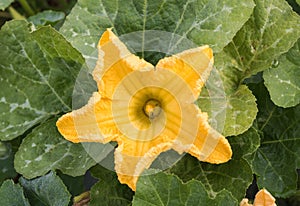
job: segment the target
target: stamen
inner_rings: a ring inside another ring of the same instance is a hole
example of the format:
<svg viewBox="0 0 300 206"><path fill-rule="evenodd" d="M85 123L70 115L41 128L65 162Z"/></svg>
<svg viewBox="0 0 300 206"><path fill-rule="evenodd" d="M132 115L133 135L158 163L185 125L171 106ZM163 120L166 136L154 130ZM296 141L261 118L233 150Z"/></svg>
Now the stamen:
<svg viewBox="0 0 300 206"><path fill-rule="evenodd" d="M162 108L161 110L161 106L160 102L154 99L152 99L148 100L145 104L143 110L144 108L144 113L152 120L159 116L159 113L160 115Z"/></svg>

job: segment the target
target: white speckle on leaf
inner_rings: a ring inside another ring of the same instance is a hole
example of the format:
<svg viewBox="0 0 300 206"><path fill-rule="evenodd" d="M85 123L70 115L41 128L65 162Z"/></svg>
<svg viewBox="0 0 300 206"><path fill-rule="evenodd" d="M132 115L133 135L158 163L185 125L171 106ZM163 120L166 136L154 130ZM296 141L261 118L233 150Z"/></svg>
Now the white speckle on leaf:
<svg viewBox="0 0 300 206"><path fill-rule="evenodd" d="M0 100L0 102L6 103L6 98L4 97L3 96Z"/></svg>
<svg viewBox="0 0 300 206"><path fill-rule="evenodd" d="M20 107L25 108L31 108L31 107L30 103L28 99L26 99L24 103L20 105Z"/></svg>
<svg viewBox="0 0 300 206"><path fill-rule="evenodd" d="M41 161L42 160L42 156L38 156L36 159L35 157L35 161Z"/></svg>
<svg viewBox="0 0 300 206"><path fill-rule="evenodd" d="M45 148L46 146L45 150L46 154L48 152L53 148L54 148L54 145L50 144L45 144Z"/></svg>
<svg viewBox="0 0 300 206"><path fill-rule="evenodd" d="M96 46L96 44L94 43L88 44L90 43L85 42L84 44L85 46L89 46L95 48Z"/></svg>
<svg viewBox="0 0 300 206"><path fill-rule="evenodd" d="M287 33L291 33L295 30L292 28L288 28L290 29L286 29L285 32Z"/></svg>
<svg viewBox="0 0 300 206"><path fill-rule="evenodd" d="M23 167L28 167L28 166L31 162L31 160L25 160L25 166Z"/></svg>
<svg viewBox="0 0 300 206"><path fill-rule="evenodd" d="M279 79L279 82L282 83L291 84L291 81L289 80L283 80Z"/></svg>
<svg viewBox="0 0 300 206"><path fill-rule="evenodd" d="M222 11L228 11L226 12L231 13L232 9L232 7L228 7L227 5L224 5L222 9Z"/></svg>
<svg viewBox="0 0 300 206"><path fill-rule="evenodd" d="M72 27L69 31L72 33L72 37L76 37L78 35L73 29Z"/></svg>
<svg viewBox="0 0 300 206"><path fill-rule="evenodd" d="M251 45L251 52L253 55L256 51L255 48Z"/></svg>
<svg viewBox="0 0 300 206"><path fill-rule="evenodd" d="M214 31L215 32L217 32L221 31L222 27L222 24L218 25Z"/></svg>
<svg viewBox="0 0 300 206"><path fill-rule="evenodd" d="M280 43L280 39L278 39L272 44L272 48L277 48L277 44Z"/></svg>
<svg viewBox="0 0 300 206"><path fill-rule="evenodd" d="M20 106L16 103L11 103L10 106L10 112L12 112L18 107Z"/></svg>

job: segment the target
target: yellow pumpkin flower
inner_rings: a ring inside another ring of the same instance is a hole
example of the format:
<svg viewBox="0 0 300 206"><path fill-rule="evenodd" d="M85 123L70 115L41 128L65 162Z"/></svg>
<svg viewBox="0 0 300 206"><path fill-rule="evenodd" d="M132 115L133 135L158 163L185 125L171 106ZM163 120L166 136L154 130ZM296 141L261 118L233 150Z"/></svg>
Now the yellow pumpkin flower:
<svg viewBox="0 0 300 206"><path fill-rule="evenodd" d="M266 189L261 189L256 195L253 204L248 203L248 199L246 198L245 198L240 202L240 206L276 206L275 199Z"/></svg>
<svg viewBox="0 0 300 206"><path fill-rule="evenodd" d="M184 51L178 54L160 60L155 67L151 64L129 52L127 48L111 30L107 29L100 39L98 46L98 60L93 75L98 87L98 92L94 92L87 105L64 115L57 122L58 130L66 139L75 143L82 142L94 142L107 143L114 140L119 144L115 151L115 168L120 182L128 185L132 190L136 190L136 181L144 169L148 168L159 154L168 150L172 149L180 153L189 153L202 161L219 164L227 161L231 158L232 152L227 139L209 126L207 114L202 112L194 103L210 73L213 65L213 52L208 46L204 46Z"/></svg>

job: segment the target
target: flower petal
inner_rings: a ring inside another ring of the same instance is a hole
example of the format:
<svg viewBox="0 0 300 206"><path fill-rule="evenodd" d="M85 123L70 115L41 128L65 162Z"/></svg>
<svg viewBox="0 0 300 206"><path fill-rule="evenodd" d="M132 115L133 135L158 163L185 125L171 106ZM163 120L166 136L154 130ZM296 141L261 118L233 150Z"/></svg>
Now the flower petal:
<svg viewBox="0 0 300 206"><path fill-rule="evenodd" d="M126 48L125 44L121 42L117 36L110 30L112 29L107 29L103 34L98 44L98 58L96 66L93 72L94 79L97 83L99 92L104 97L111 98L116 87L122 80L125 77L131 72L135 70L150 70L154 68L153 65L138 57L133 54Z"/></svg>
<svg viewBox="0 0 300 206"><path fill-rule="evenodd" d="M94 92L88 103L88 104L81 108L73 111L64 115L58 120L56 124L60 133L68 140L76 143L81 142L98 142L105 143L110 141L120 134L114 122L111 110L111 99L102 98L98 92Z"/></svg>
<svg viewBox="0 0 300 206"><path fill-rule="evenodd" d="M261 189L256 195L255 197L253 206L276 206L275 199L266 189Z"/></svg>
<svg viewBox="0 0 300 206"><path fill-rule="evenodd" d="M156 158L159 154L170 149L172 144L170 142L166 142L157 144L157 141L148 142L148 143L136 141L134 142L129 142L127 141L123 144L119 144L118 148L115 151L115 169L118 175L118 178L120 182L128 185L132 190L136 191L136 184L139 177L144 170L145 169L149 168L151 164ZM162 138L157 138L160 139Z"/></svg>
<svg viewBox="0 0 300 206"><path fill-rule="evenodd" d="M181 125L181 130L177 138L173 147L178 153L187 152L199 159L200 161L204 161L217 164L227 162L231 158L232 154L231 148L226 138L209 126L208 122L208 118L206 113L202 113L195 105L189 105L187 104L181 107L183 114L183 121Z"/></svg>
<svg viewBox="0 0 300 206"><path fill-rule="evenodd" d="M193 92L195 100L199 96L200 92L212 69L213 63L213 55L212 50L207 46L203 46L196 48L187 50L175 55L160 60L156 66L158 68L162 68L174 71L178 75L188 84Z"/></svg>
<svg viewBox="0 0 300 206"><path fill-rule="evenodd" d="M242 199L242 200L239 205L240 206L252 206L254 205L250 204L248 199L246 198Z"/></svg>

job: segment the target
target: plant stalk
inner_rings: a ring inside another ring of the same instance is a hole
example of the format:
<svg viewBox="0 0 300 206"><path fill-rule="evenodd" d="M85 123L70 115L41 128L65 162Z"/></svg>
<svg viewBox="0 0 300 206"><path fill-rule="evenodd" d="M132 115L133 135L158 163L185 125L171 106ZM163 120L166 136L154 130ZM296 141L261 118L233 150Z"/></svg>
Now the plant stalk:
<svg viewBox="0 0 300 206"><path fill-rule="evenodd" d="M19 0L19 4L20 3L22 7L29 16L31 16L35 14L35 13L28 3L27 0Z"/></svg>
<svg viewBox="0 0 300 206"><path fill-rule="evenodd" d="M19 20L23 20L26 18L22 15L16 10L11 6L8 8L10 15L11 15L13 19Z"/></svg>

